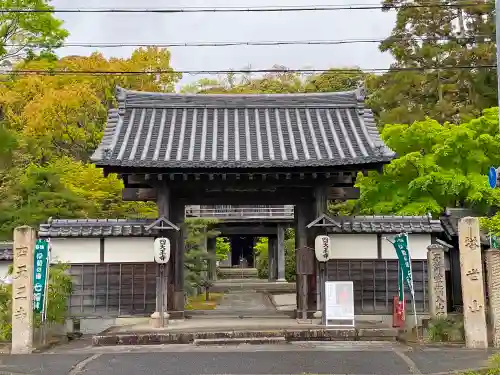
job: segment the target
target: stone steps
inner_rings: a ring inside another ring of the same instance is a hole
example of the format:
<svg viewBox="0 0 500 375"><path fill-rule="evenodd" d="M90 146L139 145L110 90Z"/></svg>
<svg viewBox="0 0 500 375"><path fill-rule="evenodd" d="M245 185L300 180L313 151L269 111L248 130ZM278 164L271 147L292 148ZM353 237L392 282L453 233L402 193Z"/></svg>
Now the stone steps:
<svg viewBox="0 0 500 375"><path fill-rule="evenodd" d="M229 312L217 310L206 310L202 311L198 310L193 310L191 311L185 312L185 316L188 318L192 317L198 319L232 319L236 318L243 319L287 319L295 317L295 311L279 311L273 310L265 311L267 310L249 311L229 311Z"/></svg>
<svg viewBox="0 0 500 375"><path fill-rule="evenodd" d="M215 284L209 289L214 292L224 293L234 291L251 291L267 293L294 293L296 289L296 284L287 282L276 282L274 281L270 282L266 280L256 279L250 279L246 280L242 279L228 279L226 280L219 280L213 283Z"/></svg>
<svg viewBox="0 0 500 375"><path fill-rule="evenodd" d="M268 329L261 330L249 329L218 331L205 331L201 329L194 332L179 331L125 332L109 332L100 334L93 337L93 346L142 345L175 344L190 344L198 340L233 339L264 338L279 338L284 337L286 342L303 341L397 341L398 337L398 330L391 328L361 328L331 329L326 327L320 328L296 328Z"/></svg>
<svg viewBox="0 0 500 375"><path fill-rule="evenodd" d="M256 268L238 268L218 268L218 277L223 280L230 279L246 279L251 278L258 279L258 272Z"/></svg>
<svg viewBox="0 0 500 375"><path fill-rule="evenodd" d="M193 344L198 346L221 345L233 345L248 344L252 345L273 344L286 344L287 342L284 336L280 336L276 337L251 337L229 338L200 339L194 339Z"/></svg>

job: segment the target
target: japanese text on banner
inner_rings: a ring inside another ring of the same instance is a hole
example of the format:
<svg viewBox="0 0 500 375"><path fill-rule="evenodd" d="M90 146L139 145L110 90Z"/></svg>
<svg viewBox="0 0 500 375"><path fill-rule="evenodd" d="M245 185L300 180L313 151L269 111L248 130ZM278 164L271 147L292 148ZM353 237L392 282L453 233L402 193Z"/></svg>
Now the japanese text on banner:
<svg viewBox="0 0 500 375"><path fill-rule="evenodd" d="M411 258L409 253L408 244L408 237L405 233L395 236L393 244L395 248L399 262L400 269L403 275L403 278L409 289L412 296L414 297L414 292L412 275Z"/></svg>
<svg viewBox="0 0 500 375"><path fill-rule="evenodd" d="M49 246L48 242L45 240L37 240L34 253L34 282L33 289L34 293L33 298L33 309L37 312L43 312L44 308L44 303L47 279L48 256Z"/></svg>

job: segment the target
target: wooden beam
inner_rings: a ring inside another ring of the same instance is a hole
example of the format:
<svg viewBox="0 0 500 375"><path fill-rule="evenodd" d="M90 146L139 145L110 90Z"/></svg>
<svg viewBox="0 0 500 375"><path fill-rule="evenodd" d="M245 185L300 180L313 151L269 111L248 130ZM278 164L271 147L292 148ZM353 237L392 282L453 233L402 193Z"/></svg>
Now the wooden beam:
<svg viewBox="0 0 500 375"><path fill-rule="evenodd" d="M329 187L327 190L327 196L328 200L345 200L358 199L360 195L360 192L358 188L352 187L345 187L341 188L337 187Z"/></svg>
<svg viewBox="0 0 500 375"><path fill-rule="evenodd" d="M226 190L214 191L198 190L200 191L185 191L176 192L176 196L181 196L189 201L189 204L253 204L267 204L267 202L278 204L294 204L299 196L302 196L300 189L278 189L274 190L264 191L257 190L251 191ZM124 188L122 192L122 199L125 201L156 201L156 189L152 188ZM359 189L351 187L344 188L334 187L330 187L327 192L328 200L338 200L359 199Z"/></svg>
<svg viewBox="0 0 500 375"><path fill-rule="evenodd" d="M317 186L319 182L323 185L348 187L354 185L355 173L345 172L293 173L289 172L285 173L260 173L256 175L252 173L201 173L195 172L193 173L136 173L122 174L126 187L140 187L155 186L159 181L169 180L169 186L184 186L186 182L205 183L209 182L214 185L225 186L229 184L234 185L245 185L250 184L254 186L270 185L279 186L305 186L312 187ZM260 178L253 178L258 175Z"/></svg>
<svg viewBox="0 0 500 375"><path fill-rule="evenodd" d="M156 201L156 189L150 188L124 188L122 191L122 201Z"/></svg>
<svg viewBox="0 0 500 375"><path fill-rule="evenodd" d="M250 225L252 226L240 226L234 227L228 226L216 225L214 229L220 232L221 236L242 235L264 236L269 235L276 235L277 231L276 226L272 227L260 226Z"/></svg>

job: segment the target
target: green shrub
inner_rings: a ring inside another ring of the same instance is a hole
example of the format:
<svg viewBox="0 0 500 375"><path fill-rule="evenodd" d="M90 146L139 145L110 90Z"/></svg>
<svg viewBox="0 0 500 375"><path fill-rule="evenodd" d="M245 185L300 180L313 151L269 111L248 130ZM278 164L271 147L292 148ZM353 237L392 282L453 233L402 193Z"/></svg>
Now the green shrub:
<svg viewBox="0 0 500 375"><path fill-rule="evenodd" d="M256 266L258 273L258 277L262 279L268 279L268 237L260 237L256 242L254 248L256 260Z"/></svg>
<svg viewBox="0 0 500 375"><path fill-rule="evenodd" d="M229 254L231 250L231 246L227 237L217 237L216 240L216 257L218 261L222 261L227 259Z"/></svg>
<svg viewBox="0 0 500 375"><path fill-rule="evenodd" d="M51 323L64 323L66 317L68 304L67 303L72 291L72 281L71 276L65 271L70 267L65 264L59 263L50 266L49 271L48 299L47 302L47 321ZM0 341L10 341L12 336L12 285L4 284L0 286ZM34 319L34 323L35 327L39 327L41 323L41 314L35 312ZM10 273L13 271L10 267Z"/></svg>
<svg viewBox="0 0 500 375"><path fill-rule="evenodd" d="M439 342L444 342L463 341L464 339L463 320L460 318L449 317L445 318L432 319L429 323L428 333L428 337L430 341Z"/></svg>

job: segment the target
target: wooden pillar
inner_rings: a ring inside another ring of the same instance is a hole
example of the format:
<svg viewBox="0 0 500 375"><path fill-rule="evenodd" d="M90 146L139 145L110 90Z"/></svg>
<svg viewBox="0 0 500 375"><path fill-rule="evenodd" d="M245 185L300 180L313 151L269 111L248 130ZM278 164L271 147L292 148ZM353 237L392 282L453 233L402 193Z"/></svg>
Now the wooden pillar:
<svg viewBox="0 0 500 375"><path fill-rule="evenodd" d="M451 289L451 293L450 298L452 311L456 311L456 309L461 308L463 304L461 285L461 279L460 260L458 246L449 250L450 269Z"/></svg>
<svg viewBox="0 0 500 375"><path fill-rule="evenodd" d="M324 300L324 285L326 281L326 276L327 264L324 262L320 262L317 260L315 260L316 266L316 286L315 290L316 296L316 313L315 317L321 317L322 315ZM319 186L315 188L314 193L315 204L314 207L314 220L322 215L327 213L328 209L327 204L327 190L326 186ZM320 234L324 234L317 230L313 233L314 237Z"/></svg>
<svg viewBox="0 0 500 375"><path fill-rule="evenodd" d="M308 244L307 236L308 212L308 202L299 202L295 207L294 211L295 219L295 247L300 253L300 249L305 249ZM305 274L297 274L296 286L297 300L297 317L299 318L306 319L309 305L308 300L308 293L309 275ZM304 251L304 257L297 256L297 262L303 262L307 257ZM309 255L313 257L313 254ZM297 269L301 267L298 266Z"/></svg>
<svg viewBox="0 0 500 375"><path fill-rule="evenodd" d="M171 256L167 268L165 284L167 292L166 308L171 318L182 318L184 311L184 230L183 225L185 213L185 206L184 202L172 197L170 187L165 183L161 183L156 186L157 194L157 201L158 217L163 217L182 229L180 231L168 230L161 235L168 237L171 243ZM159 312L159 299L157 295L157 301L156 312ZM157 277L157 293L159 293L159 288L158 284L160 280Z"/></svg>
<svg viewBox="0 0 500 375"><path fill-rule="evenodd" d="M286 282L285 273L285 248L284 244L285 240L285 229L282 225L278 225L277 232L276 250L275 255L276 255L277 273L277 281Z"/></svg>
<svg viewBox="0 0 500 375"><path fill-rule="evenodd" d="M172 209L172 222L182 229L178 232L174 233L175 239L175 251L174 261L172 265L172 271L171 288L173 292L172 295L173 297L171 301L172 307L171 317L178 319L183 318L184 314L185 299L184 290L184 266L185 244L185 237L186 235L184 222L185 218L185 202L177 200L174 201L176 202L171 205Z"/></svg>
<svg viewBox="0 0 500 375"><path fill-rule="evenodd" d="M163 217L170 220L170 191L169 187L163 184L157 187L157 202L158 218ZM172 275L171 266L175 259L175 255L172 250L175 246L169 233L162 233L161 236L168 236L171 242L171 255L170 260L166 267L163 284L167 291L167 299L164 303L167 313L172 310L172 305L168 303L172 298L172 294L169 285L169 278ZM156 309L152 316L153 321L153 325L157 326L160 318L161 305L160 293L162 293L161 288L161 282L159 269L160 265L157 265L156 290Z"/></svg>

